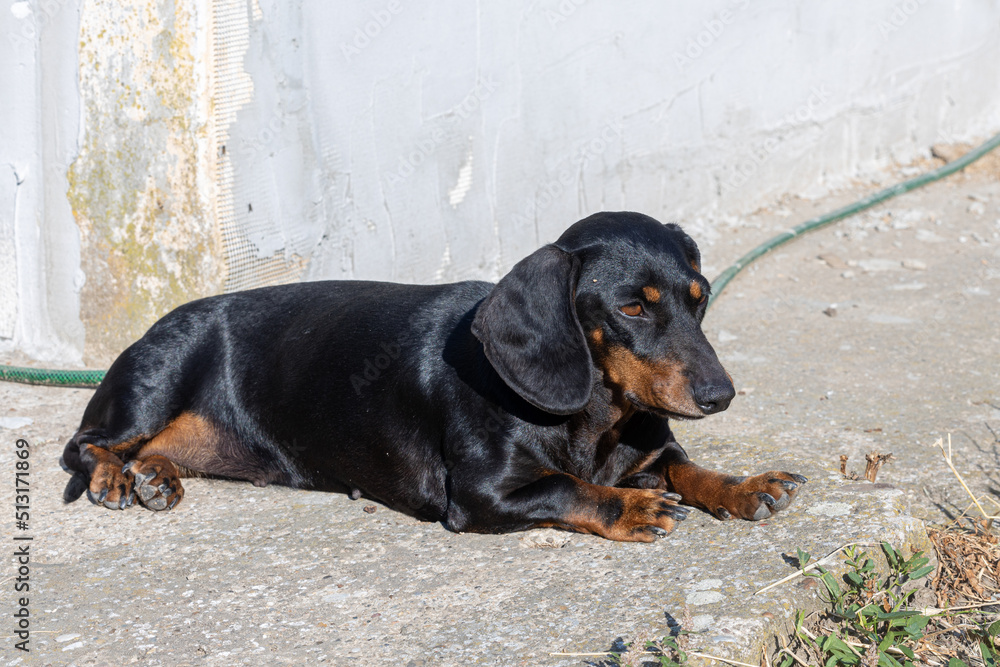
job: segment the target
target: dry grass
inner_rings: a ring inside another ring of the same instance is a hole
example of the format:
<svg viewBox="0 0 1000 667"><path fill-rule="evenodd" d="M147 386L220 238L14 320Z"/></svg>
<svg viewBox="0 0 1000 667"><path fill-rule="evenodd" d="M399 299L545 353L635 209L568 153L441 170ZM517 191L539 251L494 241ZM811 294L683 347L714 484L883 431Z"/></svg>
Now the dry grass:
<svg viewBox="0 0 1000 667"><path fill-rule="evenodd" d="M917 665L948 665L950 660L957 659L968 665L985 665L995 667L997 661L984 658L979 642L989 643L990 625L1000 620L1000 539L994 531L994 522L998 517L987 512L986 505L1000 509L1000 503L987 496L975 497L956 466L950 436L947 441L939 440L933 446L940 449L945 463L972 501L963 513L953 521L941 527L929 527L927 531L938 558L937 570L926 586L933 595L937 606L921 609L922 614L931 617L920 639L911 646ZM827 612L808 615L798 631L804 636L779 639L782 647L777 656L791 656L798 665L823 665L826 656L816 649L814 641L818 635L839 635L852 649L861 665L876 664L872 654L874 644L866 645L851 640L842 620ZM881 464L891 457L873 452L867 456L866 478L873 482ZM841 472L846 479L859 479L859 475L846 471L847 456L840 456ZM900 658L900 650L888 651ZM879 591L872 591L873 599Z"/></svg>
<svg viewBox="0 0 1000 667"><path fill-rule="evenodd" d="M950 608L982 603L995 602L1000 608L1000 538L987 529L986 520L969 520L965 525L957 523L942 529L928 528L928 536L934 544L938 555L939 567L932 583L939 608Z"/></svg>

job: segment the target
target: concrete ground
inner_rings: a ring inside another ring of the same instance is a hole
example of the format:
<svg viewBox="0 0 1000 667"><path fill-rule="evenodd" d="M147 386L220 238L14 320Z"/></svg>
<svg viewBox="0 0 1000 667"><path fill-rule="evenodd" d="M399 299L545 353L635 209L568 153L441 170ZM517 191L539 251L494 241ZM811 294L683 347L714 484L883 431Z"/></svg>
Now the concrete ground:
<svg viewBox="0 0 1000 667"><path fill-rule="evenodd" d="M186 500L170 513L104 511L84 501L64 506L60 498L67 477L57 464L63 443L72 434L91 391L0 384L0 470L8 471L2 502L14 505L15 438L31 442L31 530L18 532L8 514L4 535L32 536L30 574L31 654L14 649L15 562L6 558L2 664L75 665L139 664L160 665L599 665L601 657L552 654L604 652L621 640L662 637L678 625L698 633L689 644L703 653L757 662L764 639L798 607L818 605L815 591L794 581L757 596L753 592L793 571L781 555L799 548L821 556L848 542L880 540L926 548L922 522L940 522L969 503L932 443L951 433L956 465L975 492L1000 499L1000 171L994 162L902 197L782 248L740 275L710 311L704 326L741 393L726 414L678 426L678 437L697 462L739 474L782 468L811 478L790 509L762 523L720 522L696 511L673 535L654 544L625 544L549 530L502 536L460 535L345 496L203 479L185 480ZM871 192L878 184L868 183L816 201L790 198L702 242L707 274L712 277L748 249L783 229ZM896 456L880 473L877 485L843 479L838 457L849 455L848 469L863 470L865 453L874 450ZM885 184L903 179L906 172L885 174Z"/></svg>

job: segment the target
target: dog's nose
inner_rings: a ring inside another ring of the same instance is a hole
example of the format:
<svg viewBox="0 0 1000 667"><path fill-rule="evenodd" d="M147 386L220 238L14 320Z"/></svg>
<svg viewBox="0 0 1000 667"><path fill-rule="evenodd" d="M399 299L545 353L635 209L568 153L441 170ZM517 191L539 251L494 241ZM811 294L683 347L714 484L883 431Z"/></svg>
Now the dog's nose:
<svg viewBox="0 0 1000 667"><path fill-rule="evenodd" d="M735 395L735 390L732 383L724 382L712 383L703 385L697 388L694 393L694 398L700 410L706 415L712 414L726 410Z"/></svg>

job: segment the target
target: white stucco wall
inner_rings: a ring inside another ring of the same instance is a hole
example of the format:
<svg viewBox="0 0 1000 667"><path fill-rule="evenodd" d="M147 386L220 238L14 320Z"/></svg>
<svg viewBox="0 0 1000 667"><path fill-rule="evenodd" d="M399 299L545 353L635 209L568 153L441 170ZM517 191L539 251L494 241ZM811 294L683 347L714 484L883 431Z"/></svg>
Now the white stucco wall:
<svg viewBox="0 0 1000 667"><path fill-rule="evenodd" d="M74 0L48 0L44 2L7 2L0 12L0 156L0 351L15 348L41 360L69 363L80 361L85 332L79 317L78 293L84 277L80 269L79 243L70 205L66 199L68 167L76 150L79 114L76 47L77 15Z"/></svg>
<svg viewBox="0 0 1000 667"><path fill-rule="evenodd" d="M773 0L662 1L532 0L328 2L324 0L222 0L193 3L198 37L191 41L200 103L186 106L204 132L192 140L202 196L226 254L219 283L238 288L268 279L366 278L421 282L498 277L514 263L582 216L601 209L631 209L682 223L710 246L722 224L787 192L817 196L855 176L926 153L932 143L980 138L1000 130L1000 0L846 0L836 3L790 3ZM0 69L1 96L0 261L7 262L13 246L19 282L0 276L0 344L74 360L83 344L79 298L80 240L66 196L66 171L93 128L79 112L107 93L97 86L78 89L75 53L81 23L77 1L65 0L45 36L17 55L5 39ZM3 32L22 30L24 19L8 11L0 19ZM12 185L14 174L46 174L46 180ZM85 12L101 12L101 3L86 3Z"/></svg>
<svg viewBox="0 0 1000 667"><path fill-rule="evenodd" d="M260 241L266 253L283 246L309 258L307 277L357 277L413 281L495 277L578 218L599 209L632 209L688 224L711 240L713 216L751 210L787 191L816 195L858 173L914 157L939 140L994 132L1000 125L1000 5L997 1L792 3L762 0L618 3L574 0L415 3L398 0L353 5L308 0L289 10L285 3L261 2L262 19L251 24L251 56L246 59L257 101L229 132L244 144L235 189L264 202L275 223L273 236Z"/></svg>

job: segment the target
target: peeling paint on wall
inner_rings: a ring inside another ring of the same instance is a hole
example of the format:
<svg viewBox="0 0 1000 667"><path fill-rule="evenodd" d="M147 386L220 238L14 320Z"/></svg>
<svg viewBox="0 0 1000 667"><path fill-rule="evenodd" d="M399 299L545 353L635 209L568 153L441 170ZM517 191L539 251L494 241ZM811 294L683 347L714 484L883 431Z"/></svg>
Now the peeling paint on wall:
<svg viewBox="0 0 1000 667"><path fill-rule="evenodd" d="M198 91L204 88L204 60L195 55L196 7L192 0L141 1L113 3L85 0L80 7L79 82L82 111L80 153L70 168L68 197L82 237L82 269L87 277L81 291L81 317L86 328L85 362L99 365L111 360L167 311L189 300L218 292L221 285L220 243L200 174L206 167L210 128L199 108Z"/></svg>

